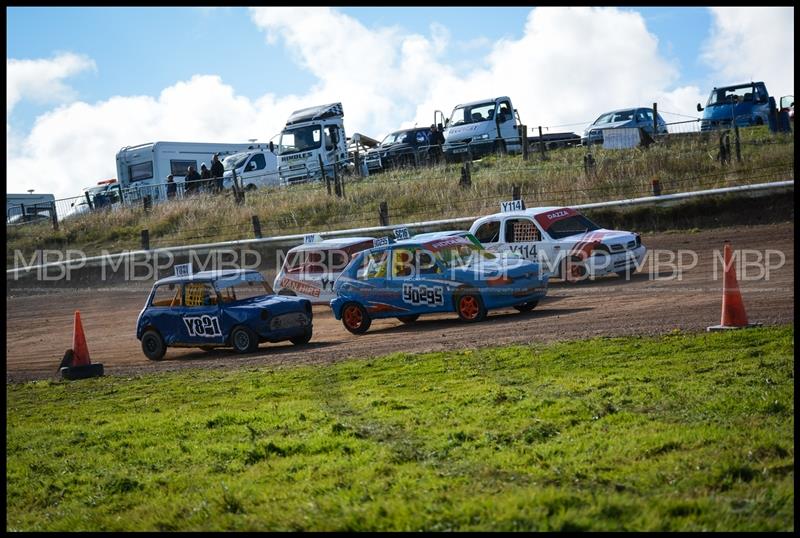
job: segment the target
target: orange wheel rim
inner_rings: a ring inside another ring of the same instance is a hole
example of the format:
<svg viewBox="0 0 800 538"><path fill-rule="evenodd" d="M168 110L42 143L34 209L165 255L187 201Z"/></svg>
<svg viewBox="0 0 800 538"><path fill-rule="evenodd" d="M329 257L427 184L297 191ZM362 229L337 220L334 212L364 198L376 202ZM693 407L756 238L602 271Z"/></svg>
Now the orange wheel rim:
<svg viewBox="0 0 800 538"><path fill-rule="evenodd" d="M460 312L462 316L468 319L472 319L476 317L478 313L479 309L477 301L474 297L470 296L466 296L461 299L459 307Z"/></svg>
<svg viewBox="0 0 800 538"><path fill-rule="evenodd" d="M361 310L354 306L350 306L345 309L344 316L346 322L349 327L354 328L359 328L363 320Z"/></svg>

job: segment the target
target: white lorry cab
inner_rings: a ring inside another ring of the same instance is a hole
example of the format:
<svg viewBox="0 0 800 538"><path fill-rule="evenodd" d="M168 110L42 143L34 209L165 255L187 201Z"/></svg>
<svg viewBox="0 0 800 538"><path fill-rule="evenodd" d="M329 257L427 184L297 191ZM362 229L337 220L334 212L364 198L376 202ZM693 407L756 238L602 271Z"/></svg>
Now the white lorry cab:
<svg viewBox="0 0 800 538"><path fill-rule="evenodd" d="M470 159L478 158L493 153L522 153L522 147L518 127L521 123L509 97L495 97L458 105L453 109L450 118L446 120L444 132L444 143L442 147L445 157L449 161L456 161L466 156Z"/></svg>
<svg viewBox="0 0 800 538"><path fill-rule="evenodd" d="M348 155L347 140L343 124L343 111L341 103L333 103L299 110L292 113L281 133L278 154L278 167L281 184L288 185L322 179L320 160L326 175L333 177L334 167L341 167L347 163Z"/></svg>
<svg viewBox="0 0 800 538"><path fill-rule="evenodd" d="M489 250L498 253L515 253L529 260L539 262L544 270L563 280L574 281L616 273L623 278L640 268L646 252L638 233L604 229L574 209L567 207L545 207L522 209L521 200L501 203L501 212L477 219L470 228L470 232Z"/></svg>
<svg viewBox="0 0 800 538"><path fill-rule="evenodd" d="M359 237L321 240L317 234L311 234L305 238L304 243L289 250L281 269L275 279L273 289L280 295L296 296L309 299L314 304L328 304L337 295L333 290L335 281L351 260L354 255L375 245L375 239L370 237Z"/></svg>
<svg viewBox="0 0 800 538"><path fill-rule="evenodd" d="M149 194L154 200L166 199L165 183L168 175L172 174L175 182L179 184L184 183L188 167L192 166L199 174L201 164L205 163L210 170L214 153L218 153L221 160L232 154L260 148L265 145L251 143L204 143L159 141L121 148L116 156L117 177L120 186L125 192L125 199L134 200Z"/></svg>
<svg viewBox="0 0 800 538"><path fill-rule="evenodd" d="M246 190L253 190L260 187L274 187L280 185L278 173L277 157L274 146L236 153L223 158L224 173L223 185L224 189L232 189L234 173L241 186Z"/></svg>

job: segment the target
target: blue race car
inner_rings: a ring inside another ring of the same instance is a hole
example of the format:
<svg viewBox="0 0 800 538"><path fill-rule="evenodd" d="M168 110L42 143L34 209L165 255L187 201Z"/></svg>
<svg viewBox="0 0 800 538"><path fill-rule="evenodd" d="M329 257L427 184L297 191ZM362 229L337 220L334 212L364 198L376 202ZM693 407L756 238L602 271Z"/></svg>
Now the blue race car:
<svg viewBox="0 0 800 538"><path fill-rule="evenodd" d="M522 312L531 311L546 294L549 274L542 274L538 263L518 258L499 257L486 250L475 237L467 233L440 236L421 240L413 238L363 251L354 257L333 286L338 296L330 302L336 319L341 319L345 328L356 335L368 331L372 319L395 317L405 323L414 322L422 314L440 312L456 312L462 320L473 322L485 319L488 310L512 306Z"/></svg>
<svg viewBox="0 0 800 538"><path fill-rule="evenodd" d="M220 271L206 271L183 277L175 276L162 279L156 282L138 318L136 337L141 341L144 354L151 360L162 360L168 347L199 347L203 349L231 346L239 353L255 352L260 342L276 342L289 340L296 345L306 344L312 338L312 309L310 300L276 295L260 272L236 269Z"/></svg>

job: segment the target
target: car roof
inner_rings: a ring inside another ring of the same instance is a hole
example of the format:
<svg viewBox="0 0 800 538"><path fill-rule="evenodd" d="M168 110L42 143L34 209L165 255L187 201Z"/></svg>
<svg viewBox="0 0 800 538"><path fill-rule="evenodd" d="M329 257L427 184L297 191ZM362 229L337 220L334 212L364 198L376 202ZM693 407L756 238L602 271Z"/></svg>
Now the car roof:
<svg viewBox="0 0 800 538"><path fill-rule="evenodd" d="M245 274L256 273L261 274L257 271L248 269L230 269L226 270L203 271L187 276L171 276L158 280L154 285L158 285L175 283L196 282L206 282L215 281L221 278L234 278Z"/></svg>
<svg viewBox="0 0 800 538"><path fill-rule="evenodd" d="M441 237L445 237L454 235L459 234L466 234L470 232L467 230L453 230L451 231L428 232L426 233L416 234L410 239L421 240L427 240L436 238Z"/></svg>
<svg viewBox="0 0 800 538"><path fill-rule="evenodd" d="M507 96L491 97L470 102L459 104L454 107L455 108L475 105L485 103L495 102L502 99L507 99L509 98Z"/></svg>
<svg viewBox="0 0 800 538"><path fill-rule="evenodd" d="M374 241L375 238L371 237L351 237L347 238L343 238L327 239L311 243L306 243L296 246L288 251L291 252L305 250L318 250L344 248L359 243L369 241Z"/></svg>
<svg viewBox="0 0 800 538"><path fill-rule="evenodd" d="M484 216L476 220L473 224L481 223L499 216L523 216L534 217L540 214L557 210L568 208L568 206L548 206L542 207L529 208L519 211L499 212Z"/></svg>

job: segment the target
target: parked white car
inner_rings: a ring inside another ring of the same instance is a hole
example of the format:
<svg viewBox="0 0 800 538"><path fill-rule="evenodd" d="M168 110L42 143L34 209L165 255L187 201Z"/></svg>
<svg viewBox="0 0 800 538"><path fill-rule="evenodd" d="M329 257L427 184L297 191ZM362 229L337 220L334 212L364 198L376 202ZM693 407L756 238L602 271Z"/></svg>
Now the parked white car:
<svg viewBox="0 0 800 538"><path fill-rule="evenodd" d="M268 149L258 149L239 153L226 157L223 161L224 172L223 177L223 187L230 190L233 185L233 172L235 171L237 178L245 190L252 190L256 188L276 186L280 185L278 171L277 156Z"/></svg>
<svg viewBox="0 0 800 538"><path fill-rule="evenodd" d="M289 250L280 271L276 277L273 288L280 295L289 295L310 299L313 304L329 304L336 295L333 290L334 283L355 254L374 246L374 237L360 237L322 240L318 240L311 234L303 244Z"/></svg>
<svg viewBox="0 0 800 538"><path fill-rule="evenodd" d="M516 252L525 258L542 263L542 268L555 277L571 281L597 277L614 273L624 277L640 267L646 252L638 233L604 229L574 209L567 207L541 207L528 209L505 211L477 219L469 230L488 250L499 252Z"/></svg>

